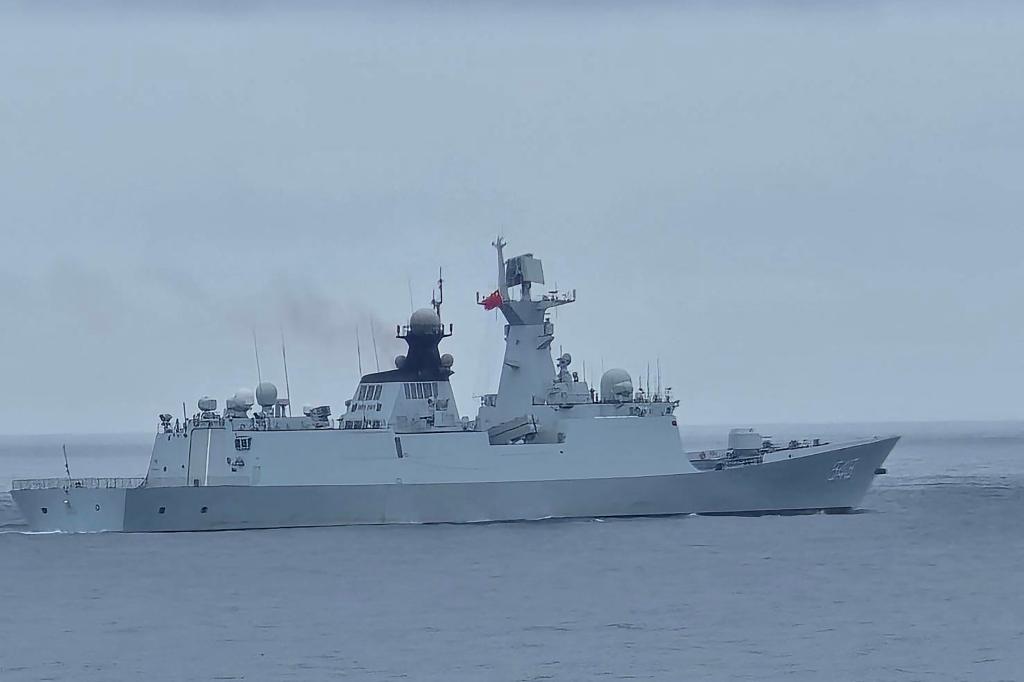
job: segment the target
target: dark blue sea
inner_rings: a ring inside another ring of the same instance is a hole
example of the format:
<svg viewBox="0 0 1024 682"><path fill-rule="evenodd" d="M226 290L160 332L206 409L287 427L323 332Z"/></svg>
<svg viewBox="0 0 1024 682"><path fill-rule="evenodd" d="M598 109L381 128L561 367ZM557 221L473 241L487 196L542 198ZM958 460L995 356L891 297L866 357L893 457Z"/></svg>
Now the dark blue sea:
<svg viewBox="0 0 1024 682"><path fill-rule="evenodd" d="M761 427L779 439L804 435L830 438L900 432L905 435L858 513L839 515L606 519L465 525L355 527L206 533L61 535L27 534L8 493L0 493L0 682L28 680L606 680L1022 680L1024 667L1024 423L976 423ZM150 436L0 437L0 488L6 491L12 478L64 475L60 444L67 443L73 475L143 475L149 453ZM688 449L723 445L725 427L686 430Z"/></svg>

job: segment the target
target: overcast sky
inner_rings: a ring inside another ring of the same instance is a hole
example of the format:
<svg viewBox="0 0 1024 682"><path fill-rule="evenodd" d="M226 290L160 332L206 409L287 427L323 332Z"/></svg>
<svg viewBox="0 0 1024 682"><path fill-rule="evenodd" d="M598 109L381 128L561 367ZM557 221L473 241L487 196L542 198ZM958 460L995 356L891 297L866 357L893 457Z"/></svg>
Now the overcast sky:
<svg viewBox="0 0 1024 682"><path fill-rule="evenodd" d="M1024 11L1008 5L868 4L856 10L797 3L712 10L709 5L552 3L537 2L508 11L495 4L301 6L290 13L232 3L211 14L199 3L173 11L127 9L41 11L0 3L0 379L0 433L144 431L205 392L222 400L237 387L256 383L251 331L260 339L264 377L281 382L279 329L287 335L293 403L343 404L357 382L356 327L362 336L363 369L375 368L370 328L374 327L382 369L400 348L393 326L428 301L439 265L446 275L445 316L457 333L442 347L456 356L454 382L462 413L476 415L476 395L497 388L502 322L474 305L475 293L494 290L494 235L505 234L509 255L530 251L543 258L549 285L578 290L579 301L558 311L555 340L596 383L603 365L643 374L660 360L663 384L674 387L684 423L1020 418L1024 341Z"/></svg>

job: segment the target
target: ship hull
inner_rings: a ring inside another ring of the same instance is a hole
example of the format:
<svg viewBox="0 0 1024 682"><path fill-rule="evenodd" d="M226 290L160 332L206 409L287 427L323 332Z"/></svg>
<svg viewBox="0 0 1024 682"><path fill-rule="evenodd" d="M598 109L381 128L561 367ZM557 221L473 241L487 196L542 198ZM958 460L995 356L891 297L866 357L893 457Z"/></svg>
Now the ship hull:
<svg viewBox="0 0 1024 682"><path fill-rule="evenodd" d="M144 487L125 489L70 489L14 490L13 496L32 530L75 532L125 531L132 532L189 531L403 523L464 523L590 517L650 516L686 514L760 514L850 510L858 506L898 438L868 440L767 463L714 471L630 477L519 481L351 485Z"/></svg>

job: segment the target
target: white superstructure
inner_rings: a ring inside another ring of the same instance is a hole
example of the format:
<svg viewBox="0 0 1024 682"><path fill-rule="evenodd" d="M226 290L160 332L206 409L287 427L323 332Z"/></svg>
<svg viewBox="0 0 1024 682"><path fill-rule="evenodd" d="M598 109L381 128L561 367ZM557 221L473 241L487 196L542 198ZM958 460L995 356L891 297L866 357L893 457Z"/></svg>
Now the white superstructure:
<svg viewBox="0 0 1024 682"><path fill-rule="evenodd" d="M635 391L628 373L617 368L604 373L598 393L572 371L570 354L551 357L555 331L549 309L575 301L575 293L532 296L532 285L545 282L541 261L529 253L505 260L501 238L495 242L498 265L498 289L482 302L486 308L499 308L505 317L505 349L498 392L483 396L476 419L460 416L450 383L455 359L438 349L453 328L441 321L441 304L415 312L397 335L409 345L392 370L365 375L338 415L328 406L309 407L294 417L273 384L263 381L254 392L240 388L218 412L217 400L203 396L197 412L183 423L163 414L146 478L141 482L77 481L15 481L13 495L32 528L64 530L175 530L405 522L466 522L561 517L688 513L739 513L851 508L859 502L896 438L804 448L770 460L732 456L761 446L759 434L734 430L725 464L701 474L683 453L672 398Z"/></svg>

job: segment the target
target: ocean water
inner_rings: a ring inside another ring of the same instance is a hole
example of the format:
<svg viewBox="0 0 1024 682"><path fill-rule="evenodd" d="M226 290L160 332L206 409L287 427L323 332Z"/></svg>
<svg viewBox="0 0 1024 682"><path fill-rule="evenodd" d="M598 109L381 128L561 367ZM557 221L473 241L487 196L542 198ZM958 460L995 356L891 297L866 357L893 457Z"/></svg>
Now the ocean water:
<svg viewBox="0 0 1024 682"><path fill-rule="evenodd" d="M26 533L8 494L0 495L0 681L39 680L591 680L1024 680L1024 423L765 427L778 439L805 434L830 438L898 432L906 434L858 514L781 517L687 517L466 525L396 526L138 535L35 535ZM73 475L142 475L151 438L144 436L0 437L0 489L14 477L62 475L61 442L67 442ZM688 429L688 448L721 445L724 429Z"/></svg>

